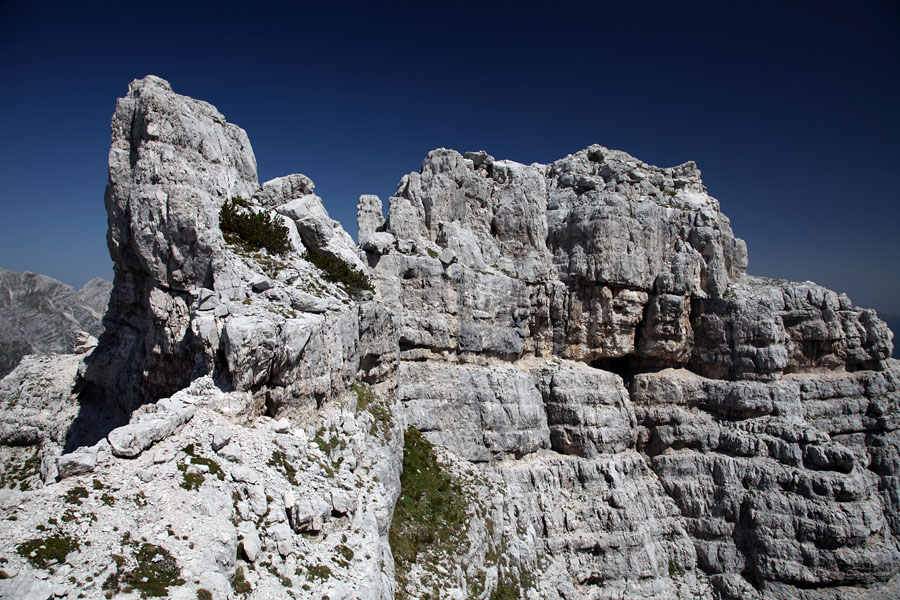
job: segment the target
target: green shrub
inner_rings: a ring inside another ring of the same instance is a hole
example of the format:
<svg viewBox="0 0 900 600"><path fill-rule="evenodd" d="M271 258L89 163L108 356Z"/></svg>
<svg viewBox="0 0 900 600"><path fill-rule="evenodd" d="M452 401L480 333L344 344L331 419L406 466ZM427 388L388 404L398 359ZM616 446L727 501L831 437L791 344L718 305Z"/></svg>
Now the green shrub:
<svg viewBox="0 0 900 600"><path fill-rule="evenodd" d="M256 213L247 209L248 203L242 198L238 196L224 203L220 212L220 226L227 241L239 243L257 250L264 248L276 254L286 254L290 249L287 227L277 221L267 212Z"/></svg>
<svg viewBox="0 0 900 600"><path fill-rule="evenodd" d="M340 259L333 256L318 252L310 249L304 254L303 258L323 271L327 280L344 286L351 295L358 296L362 290L374 291L374 287L367 275Z"/></svg>

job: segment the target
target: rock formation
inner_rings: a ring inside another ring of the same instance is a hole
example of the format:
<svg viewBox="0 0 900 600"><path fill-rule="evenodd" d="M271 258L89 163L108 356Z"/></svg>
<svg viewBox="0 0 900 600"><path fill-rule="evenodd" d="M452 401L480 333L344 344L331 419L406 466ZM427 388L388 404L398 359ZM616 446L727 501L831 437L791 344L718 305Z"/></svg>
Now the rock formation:
<svg viewBox="0 0 900 600"><path fill-rule="evenodd" d="M380 198L363 195L358 208L359 246L326 213L309 177L290 175L259 185L248 137L208 104L178 95L159 77L133 82L115 111L107 199L115 280L100 345L86 357L29 357L0 384L3 526L0 596L35 598L164 594L176 598L550 598L895 598L900 550L900 442L897 435L900 364L890 358L892 334L873 312L812 283L791 283L746 275L747 250L704 187L694 163L662 169L596 145L548 165L523 165L476 152L432 151L418 172L403 177L384 217ZM234 229L226 214L279 241L266 249Z"/></svg>
<svg viewBox="0 0 900 600"><path fill-rule="evenodd" d="M77 291L65 284L49 277L28 272L22 273L0 268L0 378L12 370L24 355L36 353L62 353L73 352L79 344L79 335L84 333L97 338L102 332L101 320L105 311L112 284L100 278L92 279Z"/></svg>
<svg viewBox="0 0 900 600"><path fill-rule="evenodd" d="M383 220L372 198L360 199L359 235L382 300L397 312L401 357L399 393L409 422L496 486L493 505L511 506L501 527L494 523L494 541L514 557L508 572L530 573L540 598L717 596L738 598L840 595L852 588L890 582L895 574L897 497L891 477L897 444L890 414L898 400L898 366L890 360L891 334L873 312L853 307L849 299L808 282L801 284L746 276L747 250L705 189L693 162L666 170L649 166L621 152L594 146L551 164L530 166L495 160L484 152L461 154L443 149L430 152L419 172L404 176ZM466 590L465 577L443 586Z"/></svg>
<svg viewBox="0 0 900 600"><path fill-rule="evenodd" d="M884 322L892 332L900 330L900 315L886 314L878 312L878 318ZM893 358L900 358L900 344L895 344L892 355Z"/></svg>

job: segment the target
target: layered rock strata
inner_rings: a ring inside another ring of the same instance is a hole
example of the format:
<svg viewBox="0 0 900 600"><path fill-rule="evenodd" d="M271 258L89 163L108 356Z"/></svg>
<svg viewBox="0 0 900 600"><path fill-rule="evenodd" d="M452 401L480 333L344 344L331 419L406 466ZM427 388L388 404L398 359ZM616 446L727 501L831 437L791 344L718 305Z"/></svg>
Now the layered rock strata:
<svg viewBox="0 0 900 600"><path fill-rule="evenodd" d="M849 299L809 282L799 283L746 276L747 250L706 190L694 163L666 169L649 166L624 153L594 146L548 165L499 162L483 152L461 154L443 149L430 152L419 172L404 176L384 218L377 197L361 197L358 212L360 242L383 301L396 311L400 336L400 397L410 423L495 487L483 494L509 509L504 522L491 526L511 557L499 572L528 573L540 598L683 597L838 597L849 593L878 597L893 594L898 554L894 469L898 365L891 361L891 333L873 311L854 308ZM463 576L444 579L445 594L468 594L472 581ZM413 598L424 590L412 582L407 591Z"/></svg>
<svg viewBox="0 0 900 600"><path fill-rule="evenodd" d="M259 184L249 138L208 104L175 94L167 82L153 76L133 82L115 111L106 198L116 279L99 346L85 357L28 357L0 384L1 546L12 549L0 559L0 598L169 596L175 598L548 598L889 598L897 596L900 513L898 414L900 365L891 359L891 334L876 315L819 286L747 276L747 250L704 187L693 162L664 170L596 145L546 166L496 160L484 152L432 151L419 171L403 178L385 216L377 196L359 198L359 246L325 211L310 178L294 174ZM219 221L226 209L285 227L286 252L254 247ZM409 515L435 526L424 531Z"/></svg>

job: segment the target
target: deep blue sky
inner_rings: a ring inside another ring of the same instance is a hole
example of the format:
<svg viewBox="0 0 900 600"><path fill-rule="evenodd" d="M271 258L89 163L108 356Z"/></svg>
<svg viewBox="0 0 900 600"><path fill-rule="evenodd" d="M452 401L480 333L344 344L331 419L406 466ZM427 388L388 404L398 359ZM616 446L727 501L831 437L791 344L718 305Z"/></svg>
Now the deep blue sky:
<svg viewBox="0 0 900 600"><path fill-rule="evenodd" d="M0 203L0 266L44 273L78 286L93 276L111 277L103 203L110 120L116 98L125 94L130 80L152 73L170 80L175 91L211 102L231 121L247 129L256 154L261 181L297 171L311 176L330 213L355 235L355 203L360 193L376 193L386 200L403 174L418 169L427 150L443 146L462 150L487 149L494 157L545 163L597 142L665 167L695 159L711 194L719 199L737 234L749 242L751 273L815 282L849 293L856 303L900 315L900 13L893 2L659 3L510 4L447 2L436 8L426 1L387 9L375 3L300 6L296 3L214 2L188 8L163 2L54 4L0 2Z"/></svg>

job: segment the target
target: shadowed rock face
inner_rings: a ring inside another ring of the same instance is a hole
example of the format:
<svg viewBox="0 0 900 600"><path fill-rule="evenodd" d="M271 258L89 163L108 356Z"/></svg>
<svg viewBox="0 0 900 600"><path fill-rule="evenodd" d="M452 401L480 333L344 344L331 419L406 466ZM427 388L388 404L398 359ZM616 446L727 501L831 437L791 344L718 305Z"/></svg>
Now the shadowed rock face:
<svg viewBox="0 0 900 600"><path fill-rule="evenodd" d="M99 278L90 281L77 291L65 284L49 277L32 273L22 273L0 268L0 376L4 376L12 370L23 355L34 353L65 353L73 351L78 341L78 333L85 332L96 337L102 332L101 321L106 308L112 284Z"/></svg>
<svg viewBox="0 0 900 600"><path fill-rule="evenodd" d="M0 510L19 519L0 529L0 546L17 548L48 524L85 542L66 571L43 572L32 556L11 555L0 595L57 594L75 579L97 596L126 578L139 556L120 536L126 530L160 545L191 575L172 583L171 597L197 597L201 588L218 597L280 598L288 587L297 597L598 599L603 598L897 598L900 541L900 363L891 359L891 334L876 315L819 286L746 276L747 251L705 189L694 163L663 169L596 145L548 165L527 165L441 149L428 154L419 172L404 176L384 218L377 196L359 198L359 246L327 215L309 177L291 174L259 185L247 135L204 102L177 95L158 77L133 82L115 110L107 202L116 275L101 344L81 365L77 357L30 357L0 384L0 467L26 484L13 491L0 490ZM280 255L248 247L219 229L219 208L241 195L246 213L263 213L286 228L291 249ZM400 540L416 502L429 519L451 511L460 530ZM322 265L339 260L373 278L375 294L332 280L305 258L317 255Z"/></svg>

